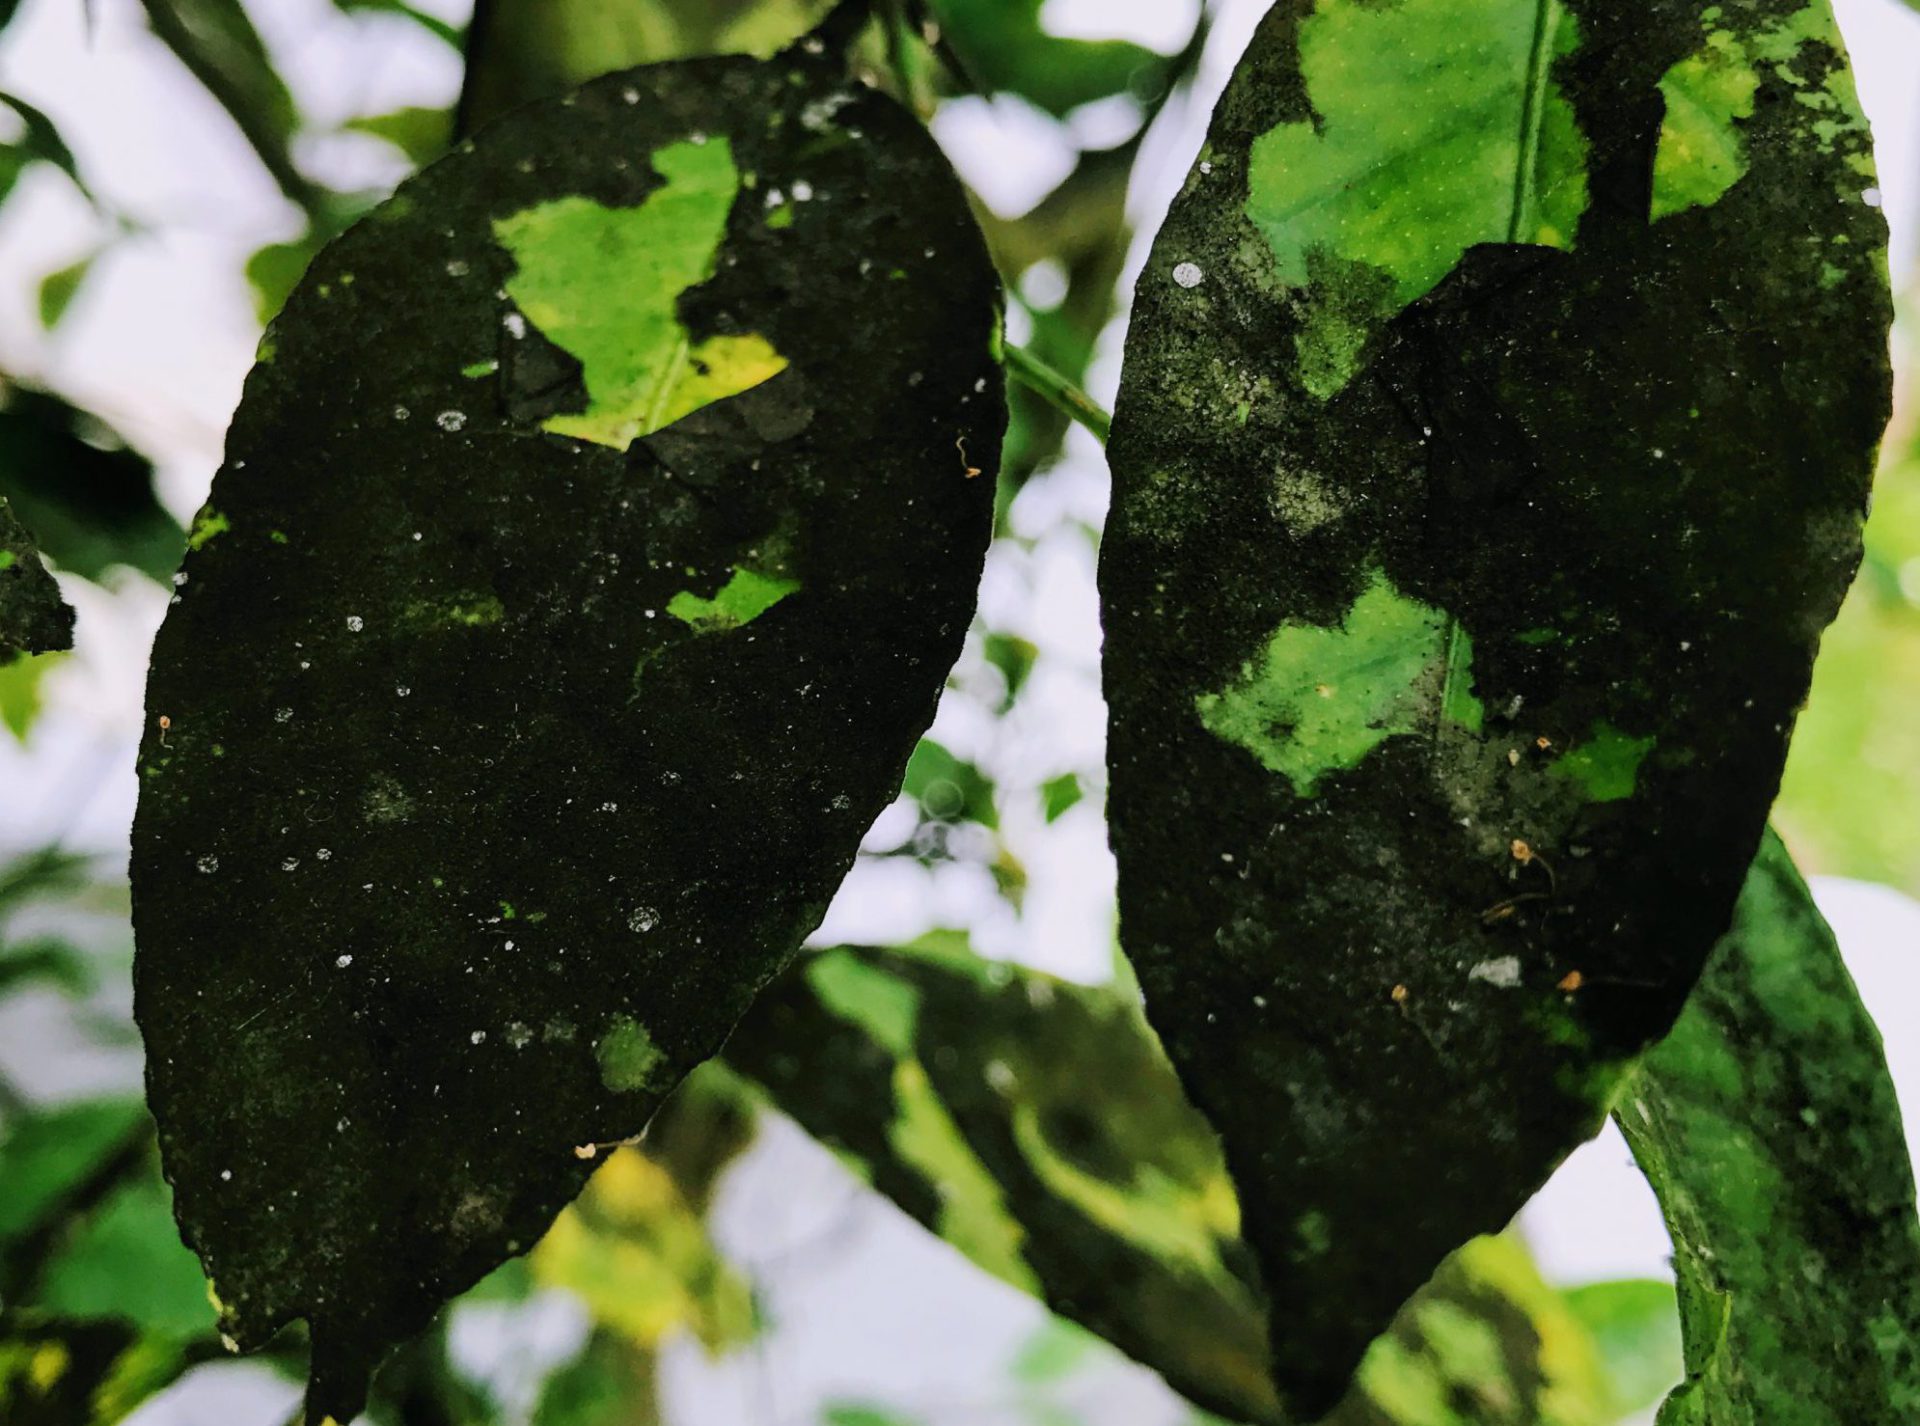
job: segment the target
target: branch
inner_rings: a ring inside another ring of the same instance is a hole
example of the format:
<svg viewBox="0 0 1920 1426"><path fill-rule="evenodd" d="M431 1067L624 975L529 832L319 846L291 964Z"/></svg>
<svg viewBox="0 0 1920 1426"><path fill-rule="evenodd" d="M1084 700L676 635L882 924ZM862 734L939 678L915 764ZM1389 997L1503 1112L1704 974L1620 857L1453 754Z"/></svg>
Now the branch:
<svg viewBox="0 0 1920 1426"><path fill-rule="evenodd" d="M1002 358L1009 375L1067 416L1085 427L1104 446L1110 438L1112 416L1074 383L1034 353L1024 348L1008 344L1003 346Z"/></svg>

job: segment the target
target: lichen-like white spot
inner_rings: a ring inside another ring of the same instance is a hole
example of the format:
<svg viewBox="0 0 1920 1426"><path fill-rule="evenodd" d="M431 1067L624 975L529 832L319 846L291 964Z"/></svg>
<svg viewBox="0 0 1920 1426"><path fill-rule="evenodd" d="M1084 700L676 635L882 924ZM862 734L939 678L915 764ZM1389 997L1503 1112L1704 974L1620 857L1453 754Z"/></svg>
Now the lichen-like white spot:
<svg viewBox="0 0 1920 1426"><path fill-rule="evenodd" d="M630 86L623 89L622 94L622 101L629 105L636 105L640 102L641 96L637 88Z"/></svg>
<svg viewBox="0 0 1920 1426"><path fill-rule="evenodd" d="M643 906L635 909L631 914L628 921L630 929L637 933L647 933L654 929L659 923L660 918L657 909L647 906Z"/></svg>
<svg viewBox="0 0 1920 1426"><path fill-rule="evenodd" d="M1197 288L1204 281L1204 272L1198 264L1189 261L1178 264L1173 270L1172 276L1175 283L1185 289Z"/></svg>
<svg viewBox="0 0 1920 1426"><path fill-rule="evenodd" d="M797 180L792 184L791 195L794 202L803 203L811 201L815 195L815 191L812 185L805 180Z"/></svg>
<svg viewBox="0 0 1920 1426"><path fill-rule="evenodd" d="M410 696L412 690L407 686L396 686L395 692L397 696L404 698Z"/></svg>
<svg viewBox="0 0 1920 1426"><path fill-rule="evenodd" d="M436 418L436 424L441 430L455 434L465 428L468 418L463 411L449 409L439 413Z"/></svg>
<svg viewBox="0 0 1920 1426"><path fill-rule="evenodd" d="M455 278L465 277L470 271L469 265L465 260L455 259L448 262L445 269L448 275Z"/></svg>
<svg viewBox="0 0 1920 1426"><path fill-rule="evenodd" d="M532 1040L533 1034L529 1026L522 1022L515 1021L508 1024L504 1031L504 1038L511 1048L518 1050L526 1047Z"/></svg>
<svg viewBox="0 0 1920 1426"><path fill-rule="evenodd" d="M470 1043L476 1046L483 1044L488 1036L484 1030L475 1030L470 1036Z"/></svg>
<svg viewBox="0 0 1920 1426"><path fill-rule="evenodd" d="M519 312L508 312L503 319L503 325L511 337L515 339L522 339L527 335L528 326L524 317Z"/></svg>
<svg viewBox="0 0 1920 1426"><path fill-rule="evenodd" d="M295 711L289 707L283 707L275 710L274 719L276 723L284 724L292 720Z"/></svg>
<svg viewBox="0 0 1920 1426"><path fill-rule="evenodd" d="M403 405L396 405L393 409L393 418L397 421L403 422L409 419L411 414L409 408Z"/></svg>
<svg viewBox="0 0 1920 1426"><path fill-rule="evenodd" d="M354 958L351 954L342 954L336 958L335 965L337 969L344 969L348 968L352 965Z"/></svg>
<svg viewBox="0 0 1920 1426"><path fill-rule="evenodd" d="M210 854L201 856L197 859L195 864L198 871L203 874L212 874L218 871L219 862L217 857Z"/></svg>
<svg viewBox="0 0 1920 1426"><path fill-rule="evenodd" d="M288 857L283 859L281 866L282 872L291 872L297 869L299 865L299 859L295 857Z"/></svg>
<svg viewBox="0 0 1920 1426"><path fill-rule="evenodd" d="M362 617L357 615L348 615L345 621L348 631L357 633L364 629L364 621Z"/></svg>
<svg viewBox="0 0 1920 1426"><path fill-rule="evenodd" d="M1509 955L1480 962L1468 970L1469 981L1482 981L1498 989L1514 989L1521 983L1521 967L1518 957Z"/></svg>

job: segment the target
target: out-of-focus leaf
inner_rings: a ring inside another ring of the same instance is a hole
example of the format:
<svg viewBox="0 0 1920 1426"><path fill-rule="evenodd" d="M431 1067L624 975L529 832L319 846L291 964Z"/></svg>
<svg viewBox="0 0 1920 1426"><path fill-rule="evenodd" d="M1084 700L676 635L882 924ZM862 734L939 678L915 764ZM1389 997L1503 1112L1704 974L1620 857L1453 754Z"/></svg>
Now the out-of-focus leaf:
<svg viewBox="0 0 1920 1426"><path fill-rule="evenodd" d="M651 1351L676 1330L688 1329L712 1352L750 1339L755 1324L751 1289L718 1254L701 1220L666 1169L635 1149L621 1149L595 1174L586 1193L559 1217L530 1257L535 1282L570 1290L583 1302L603 1329L621 1334L634 1346Z"/></svg>
<svg viewBox="0 0 1920 1426"><path fill-rule="evenodd" d="M402 0L333 0L339 10L356 14L386 14L398 16L413 22L457 50L463 49L464 35L461 29Z"/></svg>
<svg viewBox="0 0 1920 1426"><path fill-rule="evenodd" d="M1049 824L1083 801L1084 789L1077 774L1067 773L1048 780L1041 789L1045 819Z"/></svg>
<svg viewBox="0 0 1920 1426"><path fill-rule="evenodd" d="M1010 1374L1015 1381L1027 1386L1038 1386L1056 1382L1070 1375L1086 1362L1096 1339L1072 1322L1060 1317L1049 1317L1022 1346L1009 1367Z"/></svg>
<svg viewBox="0 0 1920 1426"><path fill-rule="evenodd" d="M726 1065L755 1084L873 1186L988 1272L1026 1291L1157 1371L1191 1399L1240 1421L1282 1421L1269 1376L1267 1319L1216 1137L1182 1093L1133 999L929 946L900 953L848 948L819 954L788 973L758 1002L727 1047ZM1590 1339L1513 1241L1487 1239L1463 1249L1372 1351L1355 1392L1330 1421L1339 1426L1394 1422L1593 1426L1610 1419L1611 1396ZM1431 1403L1464 1403L1455 1415L1406 1414Z"/></svg>
<svg viewBox="0 0 1920 1426"><path fill-rule="evenodd" d="M4 492L0 490L0 662L10 663L25 655L53 653L72 647L73 610L62 600L55 581L42 562L33 538L17 518Z"/></svg>
<svg viewBox="0 0 1920 1426"><path fill-rule="evenodd" d="M1627 1065L1670 1025L1721 932L1758 843L1818 639L1852 577L1874 450L1888 411L1883 220L1861 195L1873 182L1868 136L1826 0L1799 5L1666 0L1627 9L1512 0L1288 0L1265 18L1140 281L1111 452L1116 490L1101 563L1120 928L1168 1054L1224 1139L1275 1305L1277 1370L1291 1408L1310 1416L1337 1396L1365 1345L1448 1250L1506 1222L1569 1149L1596 1130ZM1685 99L1715 65L1757 96L1724 112Z"/></svg>
<svg viewBox="0 0 1920 1426"><path fill-rule="evenodd" d="M51 393L11 384L0 386L0 491L52 561L79 576L98 581L113 565L127 565L157 581L165 581L178 566L186 533L155 497L153 465L106 424Z"/></svg>
<svg viewBox="0 0 1920 1426"><path fill-rule="evenodd" d="M1867 528L1867 562L1839 617L1824 638L1807 707L1796 727L1774 820L1806 871L1880 881L1920 896L1920 720L1913 711L1920 703L1920 451L1884 462L1876 481L1874 507Z"/></svg>
<svg viewBox="0 0 1920 1426"><path fill-rule="evenodd" d="M467 80L459 108L459 131L464 135L524 102L555 96L591 78L634 65L715 55L773 56L809 31L831 6L831 0L621 0L481 0L469 37Z"/></svg>
<svg viewBox="0 0 1920 1426"><path fill-rule="evenodd" d="M8 1264L0 1288L12 1285L15 1292L23 1268L13 1263L13 1255L22 1244L44 1233L52 1219L107 1171L113 1171L145 1133L145 1112L137 1100L89 1101L28 1115L8 1124L0 1141L0 1261Z"/></svg>
<svg viewBox="0 0 1920 1426"><path fill-rule="evenodd" d="M846 1401L827 1404L821 1416L821 1426L921 1426L918 1418L909 1417L890 1409L866 1403Z"/></svg>
<svg viewBox="0 0 1920 1426"><path fill-rule="evenodd" d="M0 107L11 110L20 128L19 136L11 141L0 141L0 203L8 196L27 166L34 162L46 162L61 170L84 195L89 191L80 173L76 160L53 122L42 110L12 94L0 93Z"/></svg>
<svg viewBox="0 0 1920 1426"><path fill-rule="evenodd" d="M88 1211L64 1227L56 1247L41 1271L32 1306L64 1320L125 1320L152 1336L182 1339L210 1337L216 1316L208 1298L206 1281L194 1256L182 1244L172 1216L171 1197L150 1156Z"/></svg>
<svg viewBox="0 0 1920 1426"><path fill-rule="evenodd" d="M208 1355L203 1345L143 1336L117 1323L66 1323L27 1314L0 1318L0 1418L10 1426L114 1426Z"/></svg>
<svg viewBox="0 0 1920 1426"><path fill-rule="evenodd" d="M1682 1345L1675 1290L1671 1283L1655 1280L1622 1280L1589 1284L1565 1290L1566 1306L1592 1336L1611 1386L1613 1400L1621 1414L1639 1412L1656 1403L1682 1379Z"/></svg>
<svg viewBox="0 0 1920 1426"><path fill-rule="evenodd" d="M1005 714L1019 697L1038 658L1038 649L1030 640L997 631L986 634L983 640L982 651L988 663L1002 675L1004 690L997 712Z"/></svg>
<svg viewBox="0 0 1920 1426"><path fill-rule="evenodd" d="M217 512L158 639L147 704L172 727L146 740L134 841L137 1009L149 1050L149 1084L186 1233L210 1266L232 1336L255 1345L295 1315L313 1324L316 1411L345 1419L385 1347L543 1230L590 1172L575 1149L632 1136L816 924L868 827L892 796L965 634L991 524L991 478L969 480L955 438L990 466L1005 421L992 352L998 286L960 188L922 128L889 101L845 80L834 55L800 53L771 65L715 60L622 73L494 125L476 147L430 167L320 256L266 337L210 497ZM767 193L792 194L793 222L770 226Z"/></svg>
<svg viewBox="0 0 1920 1426"><path fill-rule="evenodd" d="M928 9L967 69L966 78L986 90L1013 92L1057 118L1084 104L1128 94L1144 100L1153 97L1165 82L1168 68L1165 58L1130 42L1069 39L1050 34L1040 23L1045 0L929 0Z"/></svg>
<svg viewBox="0 0 1920 1426"><path fill-rule="evenodd" d="M367 134L392 144L417 165L423 165L438 157L452 142L453 113L445 108L410 106L382 114L357 117L343 125L347 130Z"/></svg>
<svg viewBox="0 0 1920 1426"><path fill-rule="evenodd" d="M67 657L61 650L49 653L19 655L8 662L0 655L0 723L18 740L25 741L43 706L42 684L45 677Z"/></svg>
<svg viewBox="0 0 1920 1426"><path fill-rule="evenodd" d="M278 314L326 240L325 236L311 230L298 238L285 242L268 244L254 252L246 262L244 272L254 296L256 314L263 324L271 322Z"/></svg>
<svg viewBox="0 0 1920 1426"><path fill-rule="evenodd" d="M51 330L60 324L100 255L97 251L88 254L77 261L49 274L41 280L38 292L38 313L43 327Z"/></svg>
<svg viewBox="0 0 1920 1426"><path fill-rule="evenodd" d="M69 996L78 997L87 995L97 988L97 978L88 959L71 945L55 938L37 938L16 943L0 941L0 998L28 985L50 984ZM4 678L4 670L0 670L0 679Z"/></svg>
<svg viewBox="0 0 1920 1426"><path fill-rule="evenodd" d="M659 1422L657 1364L654 1354L617 1333L596 1330L579 1356L553 1373L544 1384L533 1415L533 1426L655 1426Z"/></svg>
<svg viewBox="0 0 1920 1426"><path fill-rule="evenodd" d="M1674 1242L1688 1378L1660 1410L1661 1426L1762 1422L1769 1426L1839 1426L1920 1419L1920 1233L1911 1163L1878 1032L1860 1002L1830 932L1782 846L1769 834L1743 893L1735 920L1675 1028L1628 1084L1616 1116L1659 1198Z"/></svg>
<svg viewBox="0 0 1920 1426"><path fill-rule="evenodd" d="M974 763L961 759L931 738L921 740L908 764L903 784L904 793L919 803L923 817L936 822L975 822L992 829L999 826L994 801L994 783Z"/></svg>

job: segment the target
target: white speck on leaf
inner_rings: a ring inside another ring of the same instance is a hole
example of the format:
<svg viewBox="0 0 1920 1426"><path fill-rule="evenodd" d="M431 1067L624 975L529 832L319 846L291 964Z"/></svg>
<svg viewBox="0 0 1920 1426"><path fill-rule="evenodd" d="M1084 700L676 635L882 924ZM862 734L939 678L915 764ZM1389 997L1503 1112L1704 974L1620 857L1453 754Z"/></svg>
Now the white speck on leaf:
<svg viewBox="0 0 1920 1426"><path fill-rule="evenodd" d="M465 428L468 418L463 411L449 409L439 413L436 419L436 424L441 430L455 434Z"/></svg>
<svg viewBox="0 0 1920 1426"><path fill-rule="evenodd" d="M1204 281L1204 272L1198 264L1189 261L1180 263L1174 268L1172 276L1175 283L1186 290L1198 287Z"/></svg>
<svg viewBox="0 0 1920 1426"><path fill-rule="evenodd" d="M1498 989L1514 989L1521 983L1521 969L1519 959L1515 956L1505 956L1479 962L1468 971L1469 981L1482 981Z"/></svg>

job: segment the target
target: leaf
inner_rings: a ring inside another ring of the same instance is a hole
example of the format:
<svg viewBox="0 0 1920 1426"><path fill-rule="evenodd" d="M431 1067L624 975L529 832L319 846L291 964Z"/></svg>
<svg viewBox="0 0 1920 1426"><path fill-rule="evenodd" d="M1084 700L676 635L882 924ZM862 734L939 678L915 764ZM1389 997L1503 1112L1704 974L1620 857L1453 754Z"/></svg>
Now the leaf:
<svg viewBox="0 0 1920 1426"><path fill-rule="evenodd" d="M1627 1065L1671 1024L1730 911L1757 844L1818 638L1854 570L1873 449L1888 412L1881 218L1860 196L1872 183L1868 138L1826 5L1660 3L1623 10L1514 0L1279 5L1261 25L1141 280L1111 451L1116 493L1101 565L1120 927L1154 1022L1190 1093L1221 1131L1273 1299L1277 1371L1289 1406L1308 1417L1336 1398L1365 1345L1441 1257L1471 1235L1500 1227L1569 1149L1596 1130ZM1747 56L1764 99L1735 128L1746 172L1717 198L1655 217L1652 175L1689 163L1661 122L1664 77L1722 36Z"/></svg>
<svg viewBox="0 0 1920 1426"><path fill-rule="evenodd" d="M1920 1410L1920 1233L1912 1167L1878 1032L1858 998L1833 938L1781 844L1769 834L1743 892L1734 922L1676 1026L1627 1086L1616 1116L1659 1198L1674 1242L1689 1377L1659 1413L1662 1426L1733 1421L1802 1426L1913 1419Z"/></svg>
<svg viewBox="0 0 1920 1426"><path fill-rule="evenodd" d="M38 293L38 313L43 327L51 331L60 324L100 255L97 251L88 254L77 261L49 274L41 280Z"/></svg>
<svg viewBox="0 0 1920 1426"><path fill-rule="evenodd" d="M1593 1337L1612 1387L1612 1399L1621 1413L1639 1412L1656 1403L1679 1381L1682 1373L1682 1351L1675 1290L1670 1282L1651 1280L1621 1280L1588 1284L1569 1289L1563 1294L1568 1308Z"/></svg>
<svg viewBox="0 0 1920 1426"><path fill-rule="evenodd" d="M24 655L52 653L72 647L73 611L63 602L52 576L42 563L34 541L16 517L4 494L0 494L0 662L11 663Z"/></svg>
<svg viewBox="0 0 1920 1426"><path fill-rule="evenodd" d="M534 1278L540 1285L567 1289L579 1298L602 1328L619 1333L635 1347L652 1351L677 1329L690 1329L711 1352L751 1339L755 1317L750 1289L718 1254L702 1222L666 1168L634 1149L621 1149L595 1175L586 1193L556 1221L529 1258Z"/></svg>
<svg viewBox="0 0 1920 1426"><path fill-rule="evenodd" d="M1042 25L1043 0L928 0L927 8L967 68L973 88L1016 93L1049 114L1059 118L1081 106L1127 93L1146 100L1164 83L1168 67L1165 58L1130 42L1081 40L1058 37Z"/></svg>
<svg viewBox="0 0 1920 1426"><path fill-rule="evenodd" d="M959 758L934 739L922 739L908 764L903 785L904 795L919 802L923 818L936 822L975 822L989 828L998 828L998 819L994 801L995 784L974 763Z"/></svg>
<svg viewBox="0 0 1920 1426"><path fill-rule="evenodd" d="M522 112L401 187L395 198L322 253L272 328L236 418L201 540L156 646L146 747L134 844L137 1009L179 1217L224 1302L223 1328L249 1348L298 1315L315 1338L314 1410L346 1420L382 1351L504 1258L531 1245L591 1170L581 1151L631 1138L810 932L898 781L965 635L990 529L992 479L968 480L955 439L989 464L1005 420L992 355L997 286L959 186L922 130L889 101L843 82L828 55L766 65L732 60L634 70ZM631 416L649 380L557 274L585 234L617 235L690 183L703 213L725 174L725 228L672 222L594 302L644 337L663 310L697 351L753 340L780 354L785 370L755 385L712 368L674 379L678 422L643 436ZM795 586L776 602L729 602L742 571ZM769 228L765 193L812 191L789 227ZM674 617L681 595L728 608L727 620Z"/></svg>
<svg viewBox="0 0 1920 1426"><path fill-rule="evenodd" d="M279 313L324 243L323 237L310 231L291 241L265 245L249 256L244 269L246 279L253 292L256 315L263 324L270 323Z"/></svg>
<svg viewBox="0 0 1920 1426"><path fill-rule="evenodd" d="M0 496L11 502L22 523L34 533L46 555L71 573L99 582L114 565L126 565L157 581L167 580L178 566L186 534L156 498L153 464L100 419L47 392L9 383L0 389Z"/></svg>
<svg viewBox="0 0 1920 1426"><path fill-rule="evenodd" d="M56 651L51 653L18 655L10 662L0 661L0 722L17 741L26 740L43 707L43 683L45 676L67 658L66 652Z"/></svg>
<svg viewBox="0 0 1920 1426"><path fill-rule="evenodd" d="M1281 1422L1269 1374L1266 1314L1232 1187L1211 1129L1187 1101L1132 999L1109 987L1083 987L929 944L904 951L842 949L817 954L788 972L761 998L728 1045L724 1062L835 1151L864 1180L979 1266L1161 1373L1176 1390L1236 1421ZM1609 1391L1590 1340L1513 1241L1483 1240L1462 1251L1373 1350L1359 1385L1329 1426L1371 1426L1383 1419L1428 1425L1457 1417L1396 1414L1406 1401L1505 1400L1510 1413L1485 1420L1577 1425L1603 1421Z"/></svg>
<svg viewBox="0 0 1920 1426"><path fill-rule="evenodd" d="M1051 824L1082 801L1085 794L1079 777L1073 773L1066 773L1049 780L1041 786L1041 790L1045 820Z"/></svg>
<svg viewBox="0 0 1920 1426"><path fill-rule="evenodd" d="M382 114L362 116L348 120L343 126L347 131L362 133L384 140L398 149L417 165L423 165L440 156L451 145L453 117L449 110L438 107L408 106Z"/></svg>
<svg viewBox="0 0 1920 1426"><path fill-rule="evenodd" d="M124 1326L110 1323L79 1324L15 1319L0 1327L0 1411L10 1426L112 1426L176 1380L204 1353L178 1341L145 1339Z"/></svg>
<svg viewBox="0 0 1920 1426"><path fill-rule="evenodd" d="M1796 728L1774 820L1805 870L1883 882L1920 895L1920 821L1911 812L1920 802L1920 722L1910 715L1920 692L1920 459L1910 439L1888 453L1876 478L1873 511L1866 530L1867 562L1839 617L1825 637L1807 707Z"/></svg>
<svg viewBox="0 0 1920 1426"><path fill-rule="evenodd" d="M401 17L417 25L456 50L463 49L463 33L461 29L402 0L334 0L340 10L352 14L386 14Z"/></svg>
<svg viewBox="0 0 1920 1426"><path fill-rule="evenodd" d="M61 170L84 196L91 196L72 153L52 120L39 108L12 94L0 92L0 107L11 110L20 127L19 138L0 144L0 201L4 201L27 166L36 161L48 163Z"/></svg>
<svg viewBox="0 0 1920 1426"><path fill-rule="evenodd" d="M718 55L774 56L808 33L828 10L833 0L491 0L477 14L468 46L467 82L459 106L459 131L465 134L524 103L559 94L583 82L631 65Z"/></svg>

